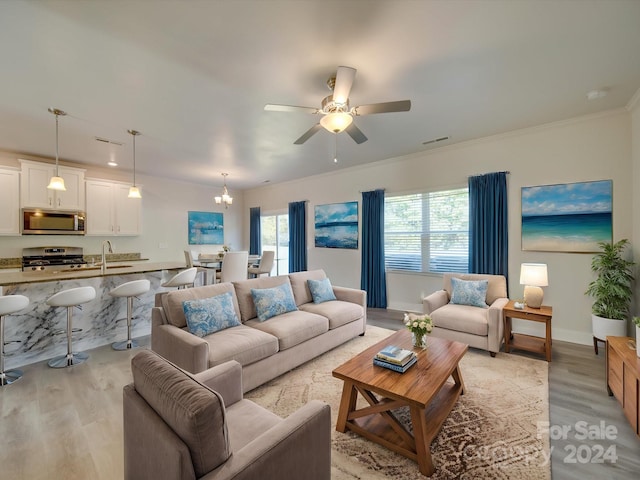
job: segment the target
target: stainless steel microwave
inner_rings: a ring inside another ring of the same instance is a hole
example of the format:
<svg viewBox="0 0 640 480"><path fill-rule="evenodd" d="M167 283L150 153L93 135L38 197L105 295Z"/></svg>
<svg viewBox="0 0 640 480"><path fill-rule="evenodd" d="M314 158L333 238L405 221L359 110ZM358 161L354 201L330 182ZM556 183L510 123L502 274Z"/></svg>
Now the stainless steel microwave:
<svg viewBox="0 0 640 480"><path fill-rule="evenodd" d="M43 235L85 235L85 223L86 217L84 212L72 211L60 211L37 209L22 209L22 234Z"/></svg>

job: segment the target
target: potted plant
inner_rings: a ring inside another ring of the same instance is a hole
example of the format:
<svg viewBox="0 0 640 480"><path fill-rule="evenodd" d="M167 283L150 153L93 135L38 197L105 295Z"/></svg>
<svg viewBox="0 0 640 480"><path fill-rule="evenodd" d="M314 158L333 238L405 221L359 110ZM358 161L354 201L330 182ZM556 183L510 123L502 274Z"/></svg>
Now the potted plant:
<svg viewBox="0 0 640 480"><path fill-rule="evenodd" d="M598 242L601 251L592 257L591 270L598 276L589 285L585 293L595 299L592 308L592 331L595 338L605 341L607 336L626 336L626 326L632 295L631 284L633 280L632 267L635 263L624 258L623 254L626 247L629 243L627 239L622 239L616 243Z"/></svg>

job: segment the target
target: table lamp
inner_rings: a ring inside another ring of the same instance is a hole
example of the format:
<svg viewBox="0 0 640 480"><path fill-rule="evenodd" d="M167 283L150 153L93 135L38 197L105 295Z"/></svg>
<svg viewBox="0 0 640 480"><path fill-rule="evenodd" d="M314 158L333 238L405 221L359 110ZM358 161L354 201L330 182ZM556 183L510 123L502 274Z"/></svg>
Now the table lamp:
<svg viewBox="0 0 640 480"><path fill-rule="evenodd" d="M543 290L539 287L548 286L547 265L538 263L521 263L520 284L525 285L524 292L524 300L527 307L540 309L543 299Z"/></svg>

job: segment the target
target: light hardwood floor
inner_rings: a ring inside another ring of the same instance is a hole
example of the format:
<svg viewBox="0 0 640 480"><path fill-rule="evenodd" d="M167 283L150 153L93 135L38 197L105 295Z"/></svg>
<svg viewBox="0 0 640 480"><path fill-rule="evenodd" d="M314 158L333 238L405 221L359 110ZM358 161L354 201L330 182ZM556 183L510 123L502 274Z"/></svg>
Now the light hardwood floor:
<svg viewBox="0 0 640 480"><path fill-rule="evenodd" d="M0 479L23 480L80 479L116 480L122 478L123 466L122 441L122 387L131 381L130 360L137 351L117 352L106 346L90 351L91 357L87 363L68 369L51 369L43 362L24 367L24 378L12 385L0 388ZM553 358L549 372L550 394L550 417L552 430L567 426L573 428L565 440L551 438L553 479L637 479L640 471L640 440L631 430L617 401L606 394L603 352L597 358L590 347L554 341ZM602 422L617 429L614 439L576 440L575 424L580 421L597 426ZM369 309L369 324L391 329L402 328L402 312L387 310ZM606 448L614 446L618 458L615 463L578 463L588 458L593 459L598 445ZM572 447L580 448L581 457L575 456L577 463L567 463ZM149 338L142 338L143 348L148 347Z"/></svg>
<svg viewBox="0 0 640 480"><path fill-rule="evenodd" d="M640 478L640 437L636 436L627 421L617 400L607 395L605 373L605 348L599 348L600 355L596 356L592 346L579 345L566 342L554 341L552 349L552 361L549 365L550 442L552 449L552 476L554 480L595 479L635 480ZM402 312L380 309L368 309L368 323L390 329L403 328ZM518 351L512 353L542 360L542 356ZM585 438L587 432L604 438ZM599 454L608 451L618 456L615 460L609 455Z"/></svg>

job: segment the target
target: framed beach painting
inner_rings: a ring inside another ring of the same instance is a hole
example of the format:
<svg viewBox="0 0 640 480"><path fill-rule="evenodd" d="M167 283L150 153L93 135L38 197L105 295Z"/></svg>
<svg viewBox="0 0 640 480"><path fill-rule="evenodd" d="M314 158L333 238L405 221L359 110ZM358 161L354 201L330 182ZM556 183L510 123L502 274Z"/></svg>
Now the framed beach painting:
<svg viewBox="0 0 640 480"><path fill-rule="evenodd" d="M338 203L315 206L315 246L320 247L333 248L354 249L358 249L358 201L352 202Z"/></svg>
<svg viewBox="0 0 640 480"><path fill-rule="evenodd" d="M522 250L585 253L599 252L597 242L612 242L612 209L613 193L611 180L527 187L522 187Z"/></svg>
<svg viewBox="0 0 640 480"><path fill-rule="evenodd" d="M188 211L188 243L191 245L220 245L224 244L223 214L215 212L206 212Z"/></svg>

